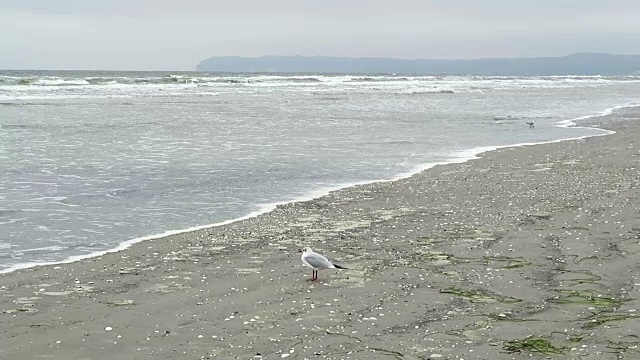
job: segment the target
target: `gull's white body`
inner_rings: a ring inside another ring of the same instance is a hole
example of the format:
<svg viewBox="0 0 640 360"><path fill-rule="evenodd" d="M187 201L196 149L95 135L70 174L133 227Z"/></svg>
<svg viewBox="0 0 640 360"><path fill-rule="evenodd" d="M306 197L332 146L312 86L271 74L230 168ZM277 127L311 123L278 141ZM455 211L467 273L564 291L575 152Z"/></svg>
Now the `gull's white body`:
<svg viewBox="0 0 640 360"><path fill-rule="evenodd" d="M311 267L312 271L312 281L316 280L318 275L318 270L329 269L346 269L339 265L335 264L330 261L324 256L320 254L316 253L310 248L306 247L303 252L301 256L301 260L305 266Z"/></svg>

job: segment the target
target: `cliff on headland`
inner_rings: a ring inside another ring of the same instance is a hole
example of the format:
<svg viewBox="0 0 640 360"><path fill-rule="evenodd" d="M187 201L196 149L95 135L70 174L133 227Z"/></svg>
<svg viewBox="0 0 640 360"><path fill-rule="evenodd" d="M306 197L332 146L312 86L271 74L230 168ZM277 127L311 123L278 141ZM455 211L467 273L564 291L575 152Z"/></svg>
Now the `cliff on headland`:
<svg viewBox="0 0 640 360"><path fill-rule="evenodd" d="M495 58L464 60L407 59L382 58L354 58L317 56L313 57L293 56L266 56L254 58L231 56L212 57L202 61L196 66L196 71L231 72L318 73L386 73L409 74L454 75L596 75L608 76L640 74L640 55L615 55L600 53L578 53L560 57L510 58Z"/></svg>

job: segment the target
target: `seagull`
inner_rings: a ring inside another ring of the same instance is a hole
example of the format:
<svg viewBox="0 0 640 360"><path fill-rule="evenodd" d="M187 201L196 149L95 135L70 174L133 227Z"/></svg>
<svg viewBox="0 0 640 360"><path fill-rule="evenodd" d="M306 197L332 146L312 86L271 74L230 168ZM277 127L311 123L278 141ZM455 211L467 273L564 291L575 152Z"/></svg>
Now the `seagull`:
<svg viewBox="0 0 640 360"><path fill-rule="evenodd" d="M318 270L327 269L346 269L345 267L335 264L330 261L324 256L314 252L310 247L306 247L302 252L301 259L304 265L312 268L312 277L311 281L315 281L318 277Z"/></svg>
<svg viewBox="0 0 640 360"><path fill-rule="evenodd" d="M525 124L529 125L530 128L534 128L535 126L535 122L536 121L533 120L525 122Z"/></svg>

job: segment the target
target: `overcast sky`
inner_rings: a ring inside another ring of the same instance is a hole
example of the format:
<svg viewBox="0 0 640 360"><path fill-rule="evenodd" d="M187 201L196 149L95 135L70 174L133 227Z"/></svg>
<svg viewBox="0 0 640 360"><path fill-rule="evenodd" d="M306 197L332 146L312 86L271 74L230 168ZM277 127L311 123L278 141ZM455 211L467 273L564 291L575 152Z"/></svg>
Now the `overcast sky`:
<svg viewBox="0 0 640 360"><path fill-rule="evenodd" d="M211 56L316 55L357 57L450 58L557 56L575 52L640 53L640 0L392 0L0 0L0 69L112 69L135 70L193 70L198 62Z"/></svg>

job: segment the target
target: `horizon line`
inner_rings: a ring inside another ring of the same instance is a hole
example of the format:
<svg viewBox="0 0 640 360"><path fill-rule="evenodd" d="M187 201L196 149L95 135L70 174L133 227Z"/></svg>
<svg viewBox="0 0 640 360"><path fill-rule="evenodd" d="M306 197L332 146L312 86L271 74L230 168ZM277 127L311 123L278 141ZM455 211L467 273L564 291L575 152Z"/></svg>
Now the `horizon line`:
<svg viewBox="0 0 640 360"><path fill-rule="evenodd" d="M279 58L320 58L343 59L357 60L376 59L396 60L407 61L467 61L490 60L512 60L533 59L562 58L579 55L625 56L640 56L640 54L630 53L619 53L595 52L579 52L569 53L562 55L550 56L506 57L486 57L464 58L406 58L387 56L368 56L356 57L344 56L322 55L275 55L271 54L267 55L252 56L232 55L221 55L211 56L200 61L195 66L188 69L145 69L133 68L129 69L87 68L0 68L0 72L7 71L82 71L113 72L119 71L126 72L167 72L171 71L182 72L204 72L199 70L195 70L200 63L206 60L214 58L237 58L242 59Z"/></svg>

